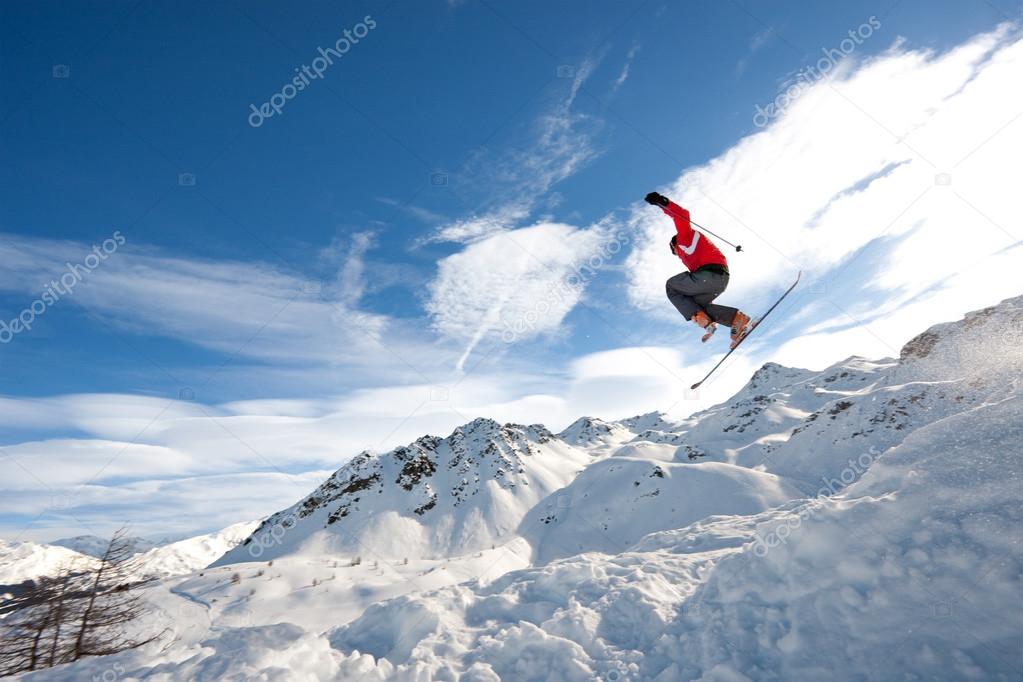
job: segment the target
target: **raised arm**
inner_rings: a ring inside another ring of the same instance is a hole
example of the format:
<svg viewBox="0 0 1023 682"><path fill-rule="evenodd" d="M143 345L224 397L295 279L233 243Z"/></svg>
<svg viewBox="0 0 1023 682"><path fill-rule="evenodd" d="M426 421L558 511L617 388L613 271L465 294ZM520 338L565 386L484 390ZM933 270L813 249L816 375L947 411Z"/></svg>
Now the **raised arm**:
<svg viewBox="0 0 1023 682"><path fill-rule="evenodd" d="M672 218L676 226L677 236L672 239L671 244L672 252L678 255L677 249L689 254L693 254L699 239L699 233L694 231L691 224L689 211L665 197L655 192L651 192L646 198L647 203L660 207L665 214Z"/></svg>
<svg viewBox="0 0 1023 682"><path fill-rule="evenodd" d="M668 206L663 207L664 212L673 218L677 232L675 253L681 257L682 253L692 255L695 251L700 239L701 235L692 228L689 211L673 202L669 202Z"/></svg>

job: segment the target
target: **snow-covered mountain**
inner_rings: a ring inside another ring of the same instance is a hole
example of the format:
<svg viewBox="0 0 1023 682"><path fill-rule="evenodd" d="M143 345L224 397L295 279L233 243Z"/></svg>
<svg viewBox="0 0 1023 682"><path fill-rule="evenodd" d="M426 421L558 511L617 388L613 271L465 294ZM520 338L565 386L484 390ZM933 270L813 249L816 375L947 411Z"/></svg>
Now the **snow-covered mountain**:
<svg viewBox="0 0 1023 682"><path fill-rule="evenodd" d="M594 417L581 417L557 435L563 441L574 446L584 448L592 452L604 450L612 450L634 438L636 434L623 424L616 422L610 422Z"/></svg>
<svg viewBox="0 0 1023 682"><path fill-rule="evenodd" d="M146 576L163 577L187 574L206 567L245 540L259 524L259 520L234 524L218 531L182 540L153 548L135 558L139 573Z"/></svg>
<svg viewBox="0 0 1023 682"><path fill-rule="evenodd" d="M53 541L47 544L66 548L82 554L99 558L107 549L110 538L90 534L64 538ZM159 543L139 537L132 536L124 539L130 544L133 553L141 553L146 552L160 545Z"/></svg>
<svg viewBox="0 0 1023 682"><path fill-rule="evenodd" d="M152 591L155 618L173 623L176 642L168 651L153 647L44 673L33 679L78 679L121 664L128 678L219 680L229 673L240 678L323 680L527 680L956 679L1016 679L1023 666L1023 588L1023 296L927 331L906 344L899 358L873 361L852 357L820 372L766 364L731 400L679 421L655 413L616 422L584 417L556 436L543 428L475 420L445 438L427 437L382 455L360 454L299 503L272 516L208 570L164 581Z"/></svg>
<svg viewBox="0 0 1023 682"><path fill-rule="evenodd" d="M41 577L54 575L66 568L84 568L92 565L95 561L92 557L63 547L26 541L15 541L11 542L0 540L0 585L14 585Z"/></svg>
<svg viewBox="0 0 1023 682"><path fill-rule="evenodd" d="M392 558L433 558L466 554L510 541L523 516L542 499L569 483L592 459L586 452L563 442L542 426L501 425L491 420L478 419L459 428L446 438L427 436L377 457L364 452L341 468L312 493L289 508L269 517L242 545L227 553L216 565L275 558L298 552L349 557L358 555Z"/></svg>
<svg viewBox="0 0 1023 682"><path fill-rule="evenodd" d="M204 568L246 539L258 525L258 521L235 524L221 530L140 551L132 559L133 572L140 577L168 577L187 574ZM77 540L84 551L76 551L64 546L23 541L17 542L0 541L0 585L13 585L44 576L55 575L65 568L86 569L97 564L97 557L104 552L110 540L90 535L58 541L63 542ZM146 542L132 543L135 548L146 546Z"/></svg>

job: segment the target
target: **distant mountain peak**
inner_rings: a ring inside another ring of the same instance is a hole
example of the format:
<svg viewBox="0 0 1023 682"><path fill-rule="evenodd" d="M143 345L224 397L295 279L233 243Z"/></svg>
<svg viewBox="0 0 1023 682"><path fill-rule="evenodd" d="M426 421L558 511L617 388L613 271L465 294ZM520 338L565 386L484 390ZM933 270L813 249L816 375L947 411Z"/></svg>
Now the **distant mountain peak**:
<svg viewBox="0 0 1023 682"><path fill-rule="evenodd" d="M339 552L358 551L360 546L375 544L382 555L445 555L488 547L514 528L528 509L544 496L567 483L589 457L563 442L542 425L501 424L491 419L479 418L457 427L448 437L426 436L377 456L364 451L337 470L312 493L292 507L268 517L244 543L218 564L244 560L245 548L259 547L258 556L274 556L294 546L323 541ZM288 540L278 543L276 537L285 534Z"/></svg>
<svg viewBox="0 0 1023 682"><path fill-rule="evenodd" d="M558 438L574 446L587 447L602 443L608 443L620 438L632 437L632 432L620 423L606 421L599 418L586 416L579 418L558 434Z"/></svg>

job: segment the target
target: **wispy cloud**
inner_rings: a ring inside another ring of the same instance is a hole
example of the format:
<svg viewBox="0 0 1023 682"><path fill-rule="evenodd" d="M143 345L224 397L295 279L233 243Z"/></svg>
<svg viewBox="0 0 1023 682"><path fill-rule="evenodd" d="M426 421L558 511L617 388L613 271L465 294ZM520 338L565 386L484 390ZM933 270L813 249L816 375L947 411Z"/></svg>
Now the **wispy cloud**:
<svg viewBox="0 0 1023 682"><path fill-rule="evenodd" d="M321 254L328 273L323 279L313 278L268 263L186 258L130 241L92 273L74 292L67 304L80 306L117 333L158 335L245 359L278 365L348 367L362 371L374 368L383 371L395 365L395 355L417 359L425 366L424 356L415 337L401 332L401 323L358 307L366 285L366 257L374 242L373 232L362 231L337 242ZM78 262L90 245L7 234L0 242L0 289L25 296L26 302L38 295L40 283L61 276L67 261Z"/></svg>
<svg viewBox="0 0 1023 682"><path fill-rule="evenodd" d="M447 221L446 217L436 212L418 205L407 203L403 203L389 197L374 197L376 201L395 208L417 220L432 226Z"/></svg>
<svg viewBox="0 0 1023 682"><path fill-rule="evenodd" d="M770 44L779 31L778 27L772 25L766 27L754 34L750 41L746 55L737 62L735 68L735 74L738 78L743 75L748 67L750 61L757 53Z"/></svg>
<svg viewBox="0 0 1023 682"><path fill-rule="evenodd" d="M619 74L613 83L611 92L614 94L622 87L629 77L632 64L634 60L641 48L640 44L635 44L627 53L625 61Z"/></svg>
<svg viewBox="0 0 1023 682"><path fill-rule="evenodd" d="M470 353L487 335L504 335L507 342L527 340L557 330L566 316L583 296L585 277L572 277L599 249L599 243L608 235L602 227L579 229L565 224L541 223L530 227L499 231L440 261L437 276L430 285L427 306L435 327L443 335L467 344L457 365L460 370Z"/></svg>
<svg viewBox="0 0 1023 682"><path fill-rule="evenodd" d="M470 243L511 228L528 218L530 211L525 202L520 204L514 203L499 206L488 213L483 215L474 215L467 218L446 224L431 237L430 241L442 241L466 243Z"/></svg>
<svg viewBox="0 0 1023 682"><path fill-rule="evenodd" d="M600 59L591 57L584 60L576 67L564 96L534 121L529 132L529 141L523 145L495 151L486 146L477 150L467 159L463 167L450 178L450 187L465 203L476 207L471 215L442 225L424 241L469 242L497 231L517 227L526 221L555 185L578 172L600 154L593 138L601 127L601 119L576 111L573 106L580 90L600 63Z"/></svg>
<svg viewBox="0 0 1023 682"><path fill-rule="evenodd" d="M365 258L368 251L376 244L376 233L372 231L359 231L346 236L343 240L337 238L322 254L329 260L340 263L333 285L332 297L347 308L353 308L358 305L366 289Z"/></svg>

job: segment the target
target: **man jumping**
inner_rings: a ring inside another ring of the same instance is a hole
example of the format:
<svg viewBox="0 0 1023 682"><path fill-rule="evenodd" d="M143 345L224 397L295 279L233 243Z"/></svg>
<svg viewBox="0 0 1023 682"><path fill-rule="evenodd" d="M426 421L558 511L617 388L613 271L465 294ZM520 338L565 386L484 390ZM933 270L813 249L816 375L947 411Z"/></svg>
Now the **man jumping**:
<svg viewBox="0 0 1023 682"><path fill-rule="evenodd" d="M644 198L649 204L660 207L675 223L677 234L671 237L670 244L671 252L680 258L689 271L678 274L668 279L666 285L667 298L687 320L691 320L705 330L703 341L707 341L716 329L716 322L731 327L731 348L735 347L750 330L750 317L733 307L719 305L712 302L727 288L729 280L728 264L724 254L704 235L692 228L689 211L656 192L651 192Z"/></svg>

